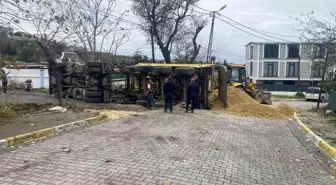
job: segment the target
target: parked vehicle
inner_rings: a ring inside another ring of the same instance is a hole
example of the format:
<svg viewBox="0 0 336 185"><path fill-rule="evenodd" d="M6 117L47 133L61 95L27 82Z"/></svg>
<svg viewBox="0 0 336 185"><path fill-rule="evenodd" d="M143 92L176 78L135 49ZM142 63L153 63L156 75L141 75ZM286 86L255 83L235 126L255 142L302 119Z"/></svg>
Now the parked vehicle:
<svg viewBox="0 0 336 185"><path fill-rule="evenodd" d="M306 93L306 99L307 101L312 100L313 100L317 101L319 98L319 93L321 89L318 87L309 87ZM326 91L322 90L321 97L320 101L322 102L330 100L329 99L329 95Z"/></svg>

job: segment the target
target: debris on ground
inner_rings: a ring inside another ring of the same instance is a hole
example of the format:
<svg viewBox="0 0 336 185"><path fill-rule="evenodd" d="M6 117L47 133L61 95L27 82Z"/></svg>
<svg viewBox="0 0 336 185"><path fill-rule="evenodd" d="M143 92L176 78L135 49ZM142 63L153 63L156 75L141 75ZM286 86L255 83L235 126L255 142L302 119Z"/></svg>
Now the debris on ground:
<svg viewBox="0 0 336 185"><path fill-rule="evenodd" d="M50 110L48 111L58 112L62 112L62 113L67 111L67 108L66 108L59 106L55 106L57 107L53 107L47 110Z"/></svg>
<svg viewBox="0 0 336 185"><path fill-rule="evenodd" d="M213 91L210 95L208 100L212 110L222 112L226 112L235 115L253 117L273 119L286 119L287 116L292 115L297 110L285 104L280 104L279 106L275 107L270 106L261 104L252 98L247 94L241 90L235 87L229 86L228 89L228 96L227 94L228 102L228 106L225 108L222 102L218 96L218 90Z"/></svg>
<svg viewBox="0 0 336 185"><path fill-rule="evenodd" d="M111 159L105 159L104 162L108 163L114 161Z"/></svg>
<svg viewBox="0 0 336 185"><path fill-rule="evenodd" d="M92 110L88 109L84 111L87 112L92 112L97 113L97 112L101 115L105 115L110 119L115 120L113 119L127 118L133 116L137 116L139 113L131 111L112 110L102 109L104 110Z"/></svg>

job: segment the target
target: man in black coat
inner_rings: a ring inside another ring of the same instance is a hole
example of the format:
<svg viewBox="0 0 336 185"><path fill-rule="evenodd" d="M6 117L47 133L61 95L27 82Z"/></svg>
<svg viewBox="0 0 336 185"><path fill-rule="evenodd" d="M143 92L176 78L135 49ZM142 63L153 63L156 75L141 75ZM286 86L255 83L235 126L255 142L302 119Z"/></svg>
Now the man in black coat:
<svg viewBox="0 0 336 185"><path fill-rule="evenodd" d="M167 82L164 84L163 89L164 96L165 106L164 112L167 112L168 107L169 108L171 113L172 113L173 109L173 95L176 88L175 84L172 82L172 78L170 77L169 77Z"/></svg>
<svg viewBox="0 0 336 185"><path fill-rule="evenodd" d="M191 113L193 113L199 98L200 90L199 86L196 82L195 84L195 80L196 79L192 78L187 90L187 98L186 111L184 112L188 113L188 111L190 103L191 103Z"/></svg>

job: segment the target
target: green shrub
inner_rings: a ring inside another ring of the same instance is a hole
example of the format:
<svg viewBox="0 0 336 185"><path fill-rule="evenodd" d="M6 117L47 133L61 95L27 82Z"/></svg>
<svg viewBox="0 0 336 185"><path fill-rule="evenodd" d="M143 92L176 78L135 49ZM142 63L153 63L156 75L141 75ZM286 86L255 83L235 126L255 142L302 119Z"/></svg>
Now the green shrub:
<svg viewBox="0 0 336 185"><path fill-rule="evenodd" d="M43 93L47 93L45 94L49 93L49 90L45 88L41 88L40 87L39 92Z"/></svg>
<svg viewBox="0 0 336 185"><path fill-rule="evenodd" d="M300 98L305 98L305 97L304 93L300 92L297 92L295 95L295 97Z"/></svg>

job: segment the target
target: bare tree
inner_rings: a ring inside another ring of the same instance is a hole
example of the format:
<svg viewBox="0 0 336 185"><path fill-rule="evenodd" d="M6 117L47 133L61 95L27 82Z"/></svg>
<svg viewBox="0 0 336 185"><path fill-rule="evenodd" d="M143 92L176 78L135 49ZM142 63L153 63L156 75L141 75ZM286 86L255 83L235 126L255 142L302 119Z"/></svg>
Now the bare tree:
<svg viewBox="0 0 336 185"><path fill-rule="evenodd" d="M302 27L298 30L301 34L302 39L308 44L313 47L313 52L309 54L310 58L316 63L315 68L319 68L322 72L321 78L322 80L321 85L321 89L326 88L326 76L329 76L331 73L334 77L334 71L332 71L336 63L336 10L327 15L326 19L320 20L316 18L314 12L306 13L307 14L302 14L300 18L294 18L299 22ZM321 90L319 93L319 100L317 106L319 109L321 97ZM324 58L322 60L317 58ZM320 57L315 56L320 55Z"/></svg>
<svg viewBox="0 0 336 185"><path fill-rule="evenodd" d="M183 26L182 30L179 33L174 40L175 42L174 41L175 48L174 46L175 53L178 57L180 59L185 62L190 63L194 63L196 59L200 52L201 46L202 45L197 44L197 39L199 34L207 24L207 19L205 19L201 16L193 16L191 20L191 24L187 26Z"/></svg>
<svg viewBox="0 0 336 185"><path fill-rule="evenodd" d="M71 34L65 25L66 20L66 16L61 12L57 2L55 1L36 1L30 0L22 1L18 1L2 0L0 6L10 8L11 12L5 12L1 10L1 14L7 18L6 20L12 23L6 25L16 30L19 30L25 33L30 34L35 31L34 36L36 42L40 47L43 52L48 64L49 72L51 68L55 74L56 78L56 86L60 106L63 104L61 94L61 75L60 70L57 69L56 60L59 56L51 49L51 45L55 44L57 42L61 42L67 39ZM24 25L33 26L29 32L25 28L24 30Z"/></svg>
<svg viewBox="0 0 336 185"><path fill-rule="evenodd" d="M200 0L132 0L132 9L135 14L141 18L144 22L145 26L143 30L149 37L151 33L154 35L156 43L159 47L166 62L169 63L171 62L171 48L175 37L181 29L187 18L193 14L193 6Z"/></svg>
<svg viewBox="0 0 336 185"><path fill-rule="evenodd" d="M120 46L121 46L129 41L130 41L130 37L131 33L130 30L129 30L122 28L120 29L122 30L117 30L112 33L114 34L110 34L108 37L107 41L111 41L107 44L109 44L109 47L108 52L110 53L114 53L115 57L117 54L117 52Z"/></svg>
<svg viewBox="0 0 336 185"><path fill-rule="evenodd" d="M72 1L60 2L59 0L59 4L62 8L62 10L68 17L68 18L65 24L76 34L77 38L84 49L89 51L92 53L91 60L96 60L95 52L112 51L116 50L123 44L128 41L129 35L131 33L121 26L123 18L127 13L129 11L126 11L117 16L114 15L117 5L116 0L79 0L77 1ZM110 41L108 48L104 48L106 42Z"/></svg>

